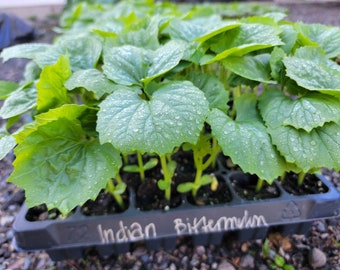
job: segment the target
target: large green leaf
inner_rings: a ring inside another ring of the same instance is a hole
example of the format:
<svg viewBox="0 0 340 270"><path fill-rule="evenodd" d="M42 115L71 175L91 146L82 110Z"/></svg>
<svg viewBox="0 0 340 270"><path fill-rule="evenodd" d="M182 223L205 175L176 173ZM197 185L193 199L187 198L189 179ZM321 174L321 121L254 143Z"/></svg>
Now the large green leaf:
<svg viewBox="0 0 340 270"><path fill-rule="evenodd" d="M327 58L332 58L340 56L340 49L339 45L340 39L340 28L336 27L319 24L306 24L301 22L293 25L299 34L299 38L301 42L305 45L309 45L310 42L315 43L321 47L325 51Z"/></svg>
<svg viewBox="0 0 340 270"><path fill-rule="evenodd" d="M216 20L213 21L211 21L210 24L203 24L204 28L204 32L198 37L197 36L197 41L201 42L201 43L206 41L215 36L219 34L238 27L242 24L240 22L232 21L228 21L220 22L216 23Z"/></svg>
<svg viewBox="0 0 340 270"><path fill-rule="evenodd" d="M37 96L37 91L35 86L32 82L28 84L24 85L17 90L11 93L9 97L5 100L0 110L0 117L7 119L12 117L21 115L22 114L35 107L36 106Z"/></svg>
<svg viewBox="0 0 340 270"><path fill-rule="evenodd" d="M81 205L89 199L94 199L98 194L101 189L105 188L107 181L115 176L121 165L120 155L110 144L100 145L97 139L88 141L78 122L65 119L59 119L42 126L32 133L15 149L16 160L14 162L14 171L10 176L8 180L25 189L26 201L29 207L41 204L46 202L48 209L57 208L65 215L78 205Z"/></svg>
<svg viewBox="0 0 340 270"><path fill-rule="evenodd" d="M277 151L273 144L264 124L258 114L256 108L256 99L255 95L246 94L235 100L235 104L237 113L237 119L233 120L223 112L214 108L208 118L208 123L211 125L213 134L217 139L225 155L230 156L234 163L239 165L243 171L255 174L259 177L271 183L276 178L282 175L286 169L286 165L283 159Z"/></svg>
<svg viewBox="0 0 340 270"><path fill-rule="evenodd" d="M155 153L162 155L172 152L174 147L180 146L183 142L195 143L199 135L208 112L209 106L203 92L188 82L171 82L160 84L159 88L153 94L150 100L145 100L134 90L128 91L127 89L117 90L110 95L100 105L100 110L98 113L98 122L97 129L102 143L109 142L116 148L125 153L129 153L133 151Z"/></svg>
<svg viewBox="0 0 340 270"><path fill-rule="evenodd" d="M271 76L270 63L269 65L270 55L268 54L261 54L254 56L245 56L241 57L235 56L231 56L223 60L223 65L228 69L240 76L250 80L267 83L272 83L276 82L272 80Z"/></svg>
<svg viewBox="0 0 340 270"><path fill-rule="evenodd" d="M185 47L182 42L176 41L170 41L156 50L152 51L128 45L108 48L104 52L104 64L103 68L104 74L106 74L108 78L120 84L127 85L138 85L142 86L142 82L147 83L153 79L165 73L178 65L183 56Z"/></svg>
<svg viewBox="0 0 340 270"><path fill-rule="evenodd" d="M228 104L229 98L229 92L225 88L223 83L216 77L208 74L197 72L190 72L188 79L190 81L198 88L203 91L207 100L208 100L210 109L217 108L223 111L227 111L228 107L227 102Z"/></svg>
<svg viewBox="0 0 340 270"><path fill-rule="evenodd" d="M323 167L336 169L340 169L340 125L335 122L330 122L326 123L321 127L317 127L308 132L301 128L297 129L290 125L286 125L288 120L296 120L297 116L303 114L303 112L297 112L291 105L291 110L287 109L287 102L278 89L274 88L268 88L260 97L259 107L267 126L273 142L288 162L295 164L305 172ZM304 120L311 119L320 123L316 117L303 116ZM307 105L306 115L312 111ZM298 115L292 116L289 114L296 114ZM300 126L305 124L298 123ZM327 111L324 115L328 115ZM297 103L293 101L292 103Z"/></svg>
<svg viewBox="0 0 340 270"><path fill-rule="evenodd" d="M13 46L3 49L3 50L0 55L3 58L4 62L12 58L24 58L33 59L38 55L44 52L53 45L47 44L32 43L30 44L21 44Z"/></svg>
<svg viewBox="0 0 340 270"><path fill-rule="evenodd" d="M17 83L9 81L4 81L0 80L0 100L7 98L7 96L10 96L8 95L19 87L19 85Z"/></svg>
<svg viewBox="0 0 340 270"><path fill-rule="evenodd" d="M0 160L1 160L14 148L16 144L16 140L15 139L12 135L8 134L0 134Z"/></svg>
<svg viewBox="0 0 340 270"><path fill-rule="evenodd" d="M18 144L22 143L25 139L27 137L33 132L37 130L40 126L59 119L63 118L71 120L77 120L75 119L81 120L83 114L89 115L92 113L89 113L90 108L84 105L70 104L66 104L62 106L54 109L51 109L45 113L42 113L35 116L35 121L25 125L25 127L15 134L15 138Z"/></svg>
<svg viewBox="0 0 340 270"><path fill-rule="evenodd" d="M340 67L332 61L327 59L317 48L309 47L303 47L298 50L294 56L285 57L283 60L286 70L287 76L294 80L300 86L312 91L318 91L330 94L335 96L340 97Z"/></svg>
<svg viewBox="0 0 340 270"><path fill-rule="evenodd" d="M285 95L279 90L274 88L270 93L265 94L269 96L272 103L279 104L285 109L284 114L283 125L289 125L297 129L302 129L309 132L313 129L318 127L322 127L325 123L330 122L338 122L340 119L340 101L336 98L326 95L319 93L311 92L307 93L303 96L296 98L290 98Z"/></svg>
<svg viewBox="0 0 340 270"><path fill-rule="evenodd" d="M152 79L164 74L170 70L178 65L184 54L184 50L185 48L183 43L178 41L170 41L153 52L150 52L151 55L152 63L148 70L146 78L143 78L143 82L147 83L152 80Z"/></svg>
<svg viewBox="0 0 340 270"><path fill-rule="evenodd" d="M117 83L125 85L141 85L141 79L147 76L147 69L150 64L151 66L151 61L152 60L148 59L147 51L140 48L129 45L124 45L126 46L106 48L104 50L104 60L103 71L106 76Z"/></svg>
<svg viewBox="0 0 340 270"><path fill-rule="evenodd" d="M107 93L111 93L114 89L115 84L106 77L103 73L96 69L87 69L85 70L81 70L74 73L71 76L64 84L67 89L70 90L80 87L86 88L84 89L94 92L100 99L103 95Z"/></svg>
<svg viewBox="0 0 340 270"><path fill-rule="evenodd" d="M298 38L298 34L293 25L285 24L281 25L280 26L282 30L280 37L284 43L280 48L284 50L284 52L288 54L289 53L291 52L293 48L296 43Z"/></svg>
<svg viewBox="0 0 340 270"><path fill-rule="evenodd" d="M72 71L75 71L85 69L90 69L95 67L98 61L102 51L102 45L99 39L89 35L77 35L67 36L63 36L59 38L60 39L44 52L34 57L34 61L42 68L53 64L59 59L60 55L68 55L70 60L70 64Z"/></svg>
<svg viewBox="0 0 340 270"><path fill-rule="evenodd" d="M283 44L279 36L281 30L277 27L269 25L256 23L251 23L247 24L243 24L239 27L230 30L224 33L217 36L213 39L211 41L210 49L217 54L211 59L205 59L204 64L212 63L223 59L231 55L236 56L242 56L250 52L275 46Z"/></svg>
<svg viewBox="0 0 340 270"><path fill-rule="evenodd" d="M48 109L57 107L66 103L70 103L71 101L69 94L67 90L64 85L67 79L71 76L70 63L68 57L61 55L58 61L54 64L50 66L46 66L41 73L40 79L37 84L38 95L37 108L40 111L47 111Z"/></svg>

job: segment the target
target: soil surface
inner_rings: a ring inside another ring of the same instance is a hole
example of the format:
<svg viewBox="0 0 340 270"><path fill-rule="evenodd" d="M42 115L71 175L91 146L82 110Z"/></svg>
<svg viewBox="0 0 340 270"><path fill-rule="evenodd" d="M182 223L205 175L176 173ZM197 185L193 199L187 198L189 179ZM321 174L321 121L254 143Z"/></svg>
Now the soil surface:
<svg viewBox="0 0 340 270"><path fill-rule="evenodd" d="M10 154L0 162L0 270L30 269L34 270L61 269L72 270L89 269L167 269L171 270L182 269L216 269L220 270L247 269L280 269L274 262L274 258L282 257L286 264L292 265L295 269L304 270L311 269L340 270L340 217L328 220L316 220L310 228L305 230L305 234L285 236L278 232L272 231L267 240L263 239L249 241L241 241L233 240L234 236L223 240L220 245L195 245L188 239L182 239L174 250L148 250L143 246L135 246L131 251L124 254L118 254L104 259L93 253L89 254L81 260L73 260L53 262L45 251L33 252L20 252L15 250L12 242L13 236L12 225L16 214L19 210L24 200L23 192L6 180L12 169L13 154ZM290 15L287 19L295 21L299 20L311 23L320 23L336 25L340 25L340 3L312 4L279 4L290 9ZM23 69L27 62L26 60L18 59L4 63L0 62L0 80L21 81ZM32 22L37 29L36 42L52 42L55 35L51 29L58 23L57 18L47 18L49 19ZM324 175L340 190L340 175L338 171L323 170ZM264 248L268 252L263 252ZM0 125L4 123L0 121Z"/></svg>

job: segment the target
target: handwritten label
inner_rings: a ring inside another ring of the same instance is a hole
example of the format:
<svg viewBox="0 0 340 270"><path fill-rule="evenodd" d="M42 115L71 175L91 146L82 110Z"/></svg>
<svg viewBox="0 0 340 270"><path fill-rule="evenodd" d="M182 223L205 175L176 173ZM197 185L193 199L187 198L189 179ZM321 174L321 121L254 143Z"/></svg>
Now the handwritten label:
<svg viewBox="0 0 340 270"><path fill-rule="evenodd" d="M208 219L204 216L199 218L196 217L192 219L186 218L185 220L178 218L174 220L174 227L177 235L188 234L196 234L201 232L206 233L213 232L226 231L235 229L239 229L254 228L268 225L263 215L251 215L251 217L246 209L242 217L230 217L222 216L216 220L212 219Z"/></svg>
<svg viewBox="0 0 340 270"><path fill-rule="evenodd" d="M144 228L140 223L135 222L128 226L124 225L123 221L119 221L119 228L116 232L112 229L103 229L101 224L97 225L97 229L102 243L119 243L131 241L137 241L157 236L156 227L154 223L147 224Z"/></svg>
<svg viewBox="0 0 340 270"><path fill-rule="evenodd" d="M179 235L188 234L209 233L232 230L241 229L254 228L268 225L264 216L262 215L250 215L246 209L241 217L232 216L230 217L224 216L214 219L207 218L206 216L190 218L175 218L173 221L173 227L175 234ZM97 227L98 232L102 243L117 243L139 241L157 237L157 228L154 223L150 223L143 227L139 222L134 222L129 225L124 223L123 221L118 221L118 229L115 230L111 228L104 228L100 223Z"/></svg>

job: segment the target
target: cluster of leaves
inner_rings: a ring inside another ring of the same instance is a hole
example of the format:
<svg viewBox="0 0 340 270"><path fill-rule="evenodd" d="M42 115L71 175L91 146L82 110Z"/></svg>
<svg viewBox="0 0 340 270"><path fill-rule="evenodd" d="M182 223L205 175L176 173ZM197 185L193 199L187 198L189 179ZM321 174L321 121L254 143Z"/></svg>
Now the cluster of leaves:
<svg viewBox="0 0 340 270"><path fill-rule="evenodd" d="M340 69L335 60L340 54L340 28L316 24L293 23L284 21L286 15L273 7L243 5L243 12L257 11L263 15L235 17L239 8L238 4L178 4L147 0L143 1L122 1L114 5L82 3L66 10L61 19L60 35L53 44L24 44L4 49L0 56L6 61L11 58L27 58L32 59L25 72L25 80L19 84L0 82L0 97L5 100L0 112L0 116L8 121L1 134L1 158L15 147L14 171L8 179L26 190L28 207L44 203L50 208L58 208L64 215L89 199L94 199L101 189L105 188L118 197L125 187L120 178L121 169L140 172L141 177L159 161L164 175L158 182L167 199L171 199L171 185L176 166L171 155L180 149L193 152L197 172L195 180L177 187L182 192L192 191L194 196L201 186L216 183L216 178L203 172L214 164L220 150L244 171L253 174L270 183L290 171L298 173L314 172L322 167L340 169ZM28 114L35 118L13 134L8 131L21 116ZM138 164L131 167L127 157L132 154L138 156ZM155 158L143 165L142 157L145 153Z"/></svg>

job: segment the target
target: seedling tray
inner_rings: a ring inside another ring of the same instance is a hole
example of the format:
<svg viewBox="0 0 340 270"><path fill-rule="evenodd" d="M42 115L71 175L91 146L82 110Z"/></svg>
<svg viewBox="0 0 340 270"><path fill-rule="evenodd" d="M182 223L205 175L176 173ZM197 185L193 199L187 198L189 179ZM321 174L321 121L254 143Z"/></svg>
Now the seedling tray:
<svg viewBox="0 0 340 270"><path fill-rule="evenodd" d="M14 235L14 243L17 249L23 251L46 250L54 261L81 257L90 250L96 250L99 254L104 256L129 251L136 243L145 245L149 249L157 249L161 248L170 249L175 248L177 241L182 238L190 237L194 244L220 244L223 239L230 238L241 241L265 238L269 230L279 230L282 234L304 233L313 220L330 218L340 216L340 192L322 175L318 176L328 189L327 193L297 196L287 193L279 184L275 183L280 192L279 197L271 199L252 201L247 201L238 196L231 183L228 174L223 175L232 195L232 201L222 205L194 206L184 199L183 204L177 208L168 210L161 210L141 211L133 207L134 196L132 192L130 207L123 213L99 216L84 216L78 208L70 217L63 220L30 221L26 219L27 209L24 204L13 225Z"/></svg>

